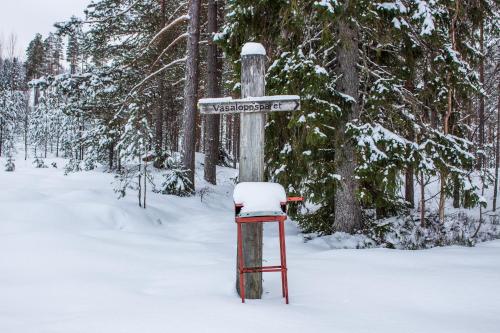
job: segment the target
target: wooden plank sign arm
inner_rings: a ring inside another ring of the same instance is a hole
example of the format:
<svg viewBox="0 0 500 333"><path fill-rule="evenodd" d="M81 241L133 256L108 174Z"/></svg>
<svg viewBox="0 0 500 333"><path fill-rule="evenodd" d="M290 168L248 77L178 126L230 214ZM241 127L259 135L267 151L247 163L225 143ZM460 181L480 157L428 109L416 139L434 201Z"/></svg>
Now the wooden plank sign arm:
<svg viewBox="0 0 500 333"><path fill-rule="evenodd" d="M198 103L198 107L201 114L215 114L238 113L272 112L287 112L300 110L300 97L293 95L282 95L278 96L249 97L241 99L223 98L212 98L200 99Z"/></svg>

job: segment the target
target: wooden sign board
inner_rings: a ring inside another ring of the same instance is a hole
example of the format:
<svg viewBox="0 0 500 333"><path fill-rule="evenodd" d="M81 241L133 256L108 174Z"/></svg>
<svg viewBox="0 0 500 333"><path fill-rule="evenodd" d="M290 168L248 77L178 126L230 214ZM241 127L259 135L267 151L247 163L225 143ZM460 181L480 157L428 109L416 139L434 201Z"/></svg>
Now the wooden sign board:
<svg viewBox="0 0 500 333"><path fill-rule="evenodd" d="M200 99L198 103L198 107L201 114L218 114L241 113L272 112L283 112L300 110L300 97L293 95L281 95L279 96L273 96L253 97L241 99L223 98L214 98Z"/></svg>

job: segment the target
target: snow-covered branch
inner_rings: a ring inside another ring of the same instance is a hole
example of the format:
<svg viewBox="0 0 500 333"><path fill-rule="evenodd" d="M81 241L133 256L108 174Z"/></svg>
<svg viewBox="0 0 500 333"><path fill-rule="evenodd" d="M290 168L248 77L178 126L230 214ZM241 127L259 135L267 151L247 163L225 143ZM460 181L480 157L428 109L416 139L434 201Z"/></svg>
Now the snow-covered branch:
<svg viewBox="0 0 500 333"><path fill-rule="evenodd" d="M109 16L101 20L88 21L84 21L83 23L88 24L99 23L103 23L108 21L114 18L116 18L123 15L127 13L136 5L140 2L141 2L141 0L137 0L133 2L133 3L123 10L111 16Z"/></svg>
<svg viewBox="0 0 500 333"><path fill-rule="evenodd" d="M180 63L182 64L186 62L187 58L185 57L183 58L177 59L173 61L154 72L150 74L146 77L140 82L132 88L125 98L124 103L131 97L133 93L137 91L140 88L147 82L152 78L162 72L169 68L174 66Z"/></svg>
<svg viewBox="0 0 500 333"><path fill-rule="evenodd" d="M189 15L182 15L174 20L159 31L151 40L148 45L148 48L152 46L155 41L168 31L179 24L180 24L189 20Z"/></svg>
<svg viewBox="0 0 500 333"><path fill-rule="evenodd" d="M155 61L151 67L152 68L154 68L164 55L173 47L180 41L188 37L188 33L183 33L185 34L180 35L165 48Z"/></svg>

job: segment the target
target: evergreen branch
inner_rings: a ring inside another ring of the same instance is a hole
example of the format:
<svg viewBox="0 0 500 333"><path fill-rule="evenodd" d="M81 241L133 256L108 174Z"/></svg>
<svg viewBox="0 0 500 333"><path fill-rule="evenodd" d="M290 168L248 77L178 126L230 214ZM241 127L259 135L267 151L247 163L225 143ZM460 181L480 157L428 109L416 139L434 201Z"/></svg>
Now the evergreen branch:
<svg viewBox="0 0 500 333"><path fill-rule="evenodd" d="M184 57L173 61L154 72L150 74L132 88L125 98L121 108L120 109L117 114L117 117L121 112L125 104L132 95L134 93L152 78L167 69L180 63L185 63L188 57Z"/></svg>
<svg viewBox="0 0 500 333"><path fill-rule="evenodd" d="M85 24L104 23L114 18L116 18L123 15L127 13L136 5L142 1L140 0L136 0L128 7L120 12L116 14L105 18L101 20L87 21L81 22Z"/></svg>
<svg viewBox="0 0 500 333"><path fill-rule="evenodd" d="M189 35L188 33L184 33L179 36L166 47L162 52L151 66L151 68L154 68L161 59L165 54L168 51L180 41L183 39L188 37Z"/></svg>
<svg viewBox="0 0 500 333"><path fill-rule="evenodd" d="M180 4L169 17L168 20L171 20L177 12L188 4L188 2L184 2Z"/></svg>
<svg viewBox="0 0 500 333"><path fill-rule="evenodd" d="M163 28L152 38L147 47L148 48L150 48L156 40L162 36L165 33L180 23L188 21L190 19L189 15L182 15L174 20Z"/></svg>
<svg viewBox="0 0 500 333"><path fill-rule="evenodd" d="M170 85L173 87L185 81L185 78L183 78L177 81Z"/></svg>

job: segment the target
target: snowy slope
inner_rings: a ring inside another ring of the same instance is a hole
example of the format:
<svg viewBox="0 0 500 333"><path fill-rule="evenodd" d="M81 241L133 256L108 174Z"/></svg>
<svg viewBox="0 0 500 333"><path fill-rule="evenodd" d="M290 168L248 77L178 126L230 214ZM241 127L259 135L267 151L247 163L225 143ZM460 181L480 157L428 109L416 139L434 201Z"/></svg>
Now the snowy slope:
<svg viewBox="0 0 500 333"><path fill-rule="evenodd" d="M117 201L110 185L112 175L99 172L86 172L64 176L61 169L34 169L30 164L18 159L16 173L0 172L0 333L16 333L227 332L437 332L442 333L497 332L500 325L500 241L484 243L474 248L450 247L419 251L402 251L382 249L360 250L333 250L319 241L305 243L292 223L287 224L290 297L291 305L285 305L280 295L279 274L265 273L265 299L241 304L234 290L235 274L235 226L233 222L231 169L218 169L223 184L210 190L201 203L200 197L186 198L149 194L149 208L144 210L137 207L135 193ZM278 261L277 230L268 226L265 231L265 256L267 263Z"/></svg>

